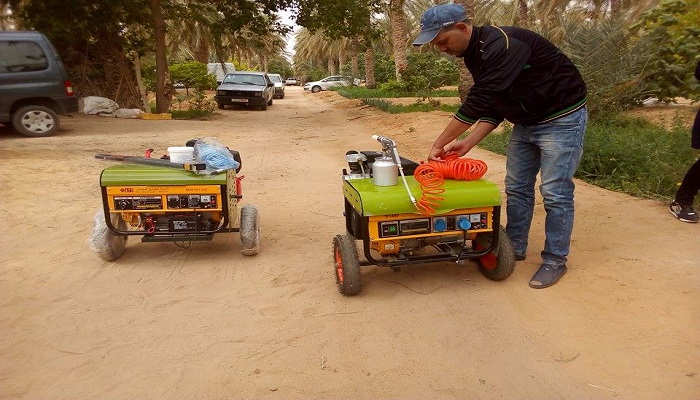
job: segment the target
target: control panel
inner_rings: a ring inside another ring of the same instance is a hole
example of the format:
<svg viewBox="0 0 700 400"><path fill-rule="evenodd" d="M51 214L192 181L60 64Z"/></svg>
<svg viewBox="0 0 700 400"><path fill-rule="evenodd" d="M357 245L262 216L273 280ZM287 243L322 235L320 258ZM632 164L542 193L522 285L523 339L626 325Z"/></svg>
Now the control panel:
<svg viewBox="0 0 700 400"><path fill-rule="evenodd" d="M215 195L167 195L167 199L166 208L171 210L176 209L217 209L217 199ZM114 209L122 211L131 210L159 210L164 209L162 196L115 196L113 199Z"/></svg>
<svg viewBox="0 0 700 400"><path fill-rule="evenodd" d="M135 212L192 212L198 210L208 210L215 211L222 210L222 188L218 185L199 185L195 186L142 186L120 187L106 187L106 193L109 201L110 209L114 211Z"/></svg>
<svg viewBox="0 0 700 400"><path fill-rule="evenodd" d="M382 221L378 222L379 226L378 232L380 238L388 238L415 235L424 235L434 233L449 233L469 231L484 230L489 229L489 224L490 212L475 212L470 213L440 216L412 219Z"/></svg>

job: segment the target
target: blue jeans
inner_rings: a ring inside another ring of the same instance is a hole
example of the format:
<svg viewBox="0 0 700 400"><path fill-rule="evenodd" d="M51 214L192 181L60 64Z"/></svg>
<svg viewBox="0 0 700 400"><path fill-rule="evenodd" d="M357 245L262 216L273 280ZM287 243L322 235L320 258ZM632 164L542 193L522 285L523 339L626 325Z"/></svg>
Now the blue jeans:
<svg viewBox="0 0 700 400"><path fill-rule="evenodd" d="M544 199L544 207L546 212L544 249L541 253L543 263L558 266L566 263L569 252L574 219L574 187L573 176L579 165L583 150L583 142L587 121L587 111L585 107L575 112L547 123L538 125L515 125L507 149L506 175L505 182L507 201L507 223L506 230L516 254L525 255L528 244L528 237L533 215L535 200L534 188L537 174L541 171L541 182L540 191Z"/></svg>

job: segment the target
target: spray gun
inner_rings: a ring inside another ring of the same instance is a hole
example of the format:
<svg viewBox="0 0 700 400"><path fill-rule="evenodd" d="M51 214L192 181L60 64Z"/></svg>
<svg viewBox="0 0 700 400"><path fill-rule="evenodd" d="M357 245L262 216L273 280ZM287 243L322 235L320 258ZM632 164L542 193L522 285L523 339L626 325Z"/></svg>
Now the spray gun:
<svg viewBox="0 0 700 400"><path fill-rule="evenodd" d="M396 144L393 140L383 136L376 135L372 135L372 139L377 140L382 146L383 157L375 159L372 166L373 174L373 181L376 186L392 186L397 184L397 169L401 176L406 190L412 203L417 207L417 202L410 190L404 174L401 161Z"/></svg>

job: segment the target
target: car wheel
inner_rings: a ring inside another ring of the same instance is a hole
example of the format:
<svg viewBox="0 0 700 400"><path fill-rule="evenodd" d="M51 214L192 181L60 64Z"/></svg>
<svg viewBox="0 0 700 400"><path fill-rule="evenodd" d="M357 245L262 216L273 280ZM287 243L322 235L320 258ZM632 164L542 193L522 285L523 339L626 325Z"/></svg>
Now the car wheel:
<svg viewBox="0 0 700 400"><path fill-rule="evenodd" d="M271 97L267 104L269 106L273 105L273 97Z"/></svg>
<svg viewBox="0 0 700 400"><path fill-rule="evenodd" d="M311 88L311 92L313 93L317 93L321 91L321 87L319 86L314 86Z"/></svg>
<svg viewBox="0 0 700 400"><path fill-rule="evenodd" d="M263 111L267 110L267 103L264 104L260 106L260 110Z"/></svg>
<svg viewBox="0 0 700 400"><path fill-rule="evenodd" d="M58 116L55 111L47 107L36 105L32 105L23 107L16 111L12 119L13 126L18 133L24 136L33 137L40 137L49 136L55 133L59 128L59 121Z"/></svg>
<svg viewBox="0 0 700 400"><path fill-rule="evenodd" d="M220 103L217 103L218 109L225 109L225 105Z"/></svg>

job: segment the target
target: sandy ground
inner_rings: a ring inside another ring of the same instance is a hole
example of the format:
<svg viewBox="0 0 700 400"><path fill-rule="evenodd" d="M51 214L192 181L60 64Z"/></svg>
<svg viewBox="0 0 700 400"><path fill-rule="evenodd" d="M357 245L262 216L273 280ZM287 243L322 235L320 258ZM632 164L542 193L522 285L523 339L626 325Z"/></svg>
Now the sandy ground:
<svg viewBox="0 0 700 400"><path fill-rule="evenodd" d="M526 283L537 268L543 239L543 208L538 202L527 261L518 263L514 275L502 282L489 281L479 273L475 263L463 268L449 263L405 268L399 273L375 266L362 267L363 291L358 297L343 297L336 290L331 257L333 235L345 232L340 175L346 150L379 150L372 133L394 138L403 156L421 161L450 114L439 113L393 116L340 98L334 93L310 94L292 86L268 111L224 110L212 121L161 121L125 120L83 115L65 119L58 137L27 139L0 127L0 182L6 193L0 203L0 399L317 399L700 399L700 225L680 223L671 217L661 202L633 198L579 182L576 190L577 216L568 273L558 285L544 290L531 290ZM160 153L203 135L216 137L243 155L244 204L254 204L261 214L262 242L260 255L243 257L237 234L218 234L212 242L197 242L185 250L170 243L142 243L132 236L123 257L113 263L100 260L88 245L95 210L100 207L99 174L110 162L93 159L98 152L140 155L149 147ZM489 163L487 178L503 186L504 157L477 149L471 155Z"/></svg>

